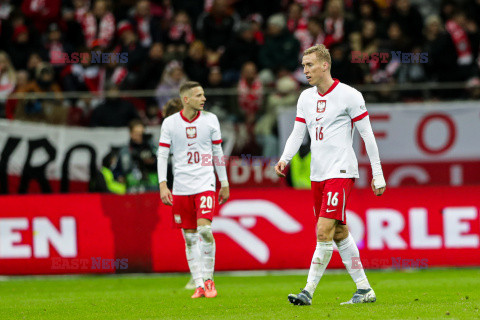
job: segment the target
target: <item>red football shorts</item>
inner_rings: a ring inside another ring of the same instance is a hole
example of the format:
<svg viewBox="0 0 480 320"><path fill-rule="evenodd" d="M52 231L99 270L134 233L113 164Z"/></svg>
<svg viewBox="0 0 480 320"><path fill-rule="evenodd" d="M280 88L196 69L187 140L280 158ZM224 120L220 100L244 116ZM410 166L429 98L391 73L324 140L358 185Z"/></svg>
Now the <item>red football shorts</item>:
<svg viewBox="0 0 480 320"><path fill-rule="evenodd" d="M197 229L197 219L203 218L212 221L213 215L214 214L216 197L214 191L206 191L201 193L192 195L173 195L173 206L172 210L175 224L178 228L189 229Z"/></svg>
<svg viewBox="0 0 480 320"><path fill-rule="evenodd" d="M320 217L328 218L338 220L340 224L346 225L346 206L348 198L354 183L354 178L334 178L318 182L312 181L312 188L314 199L314 212L316 220Z"/></svg>

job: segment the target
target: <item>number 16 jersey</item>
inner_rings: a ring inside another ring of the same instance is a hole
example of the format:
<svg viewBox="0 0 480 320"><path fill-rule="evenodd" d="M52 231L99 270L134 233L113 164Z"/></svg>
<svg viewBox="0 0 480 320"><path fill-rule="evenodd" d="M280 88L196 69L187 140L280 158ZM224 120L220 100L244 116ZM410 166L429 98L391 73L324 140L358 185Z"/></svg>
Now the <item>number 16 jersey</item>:
<svg viewBox="0 0 480 320"><path fill-rule="evenodd" d="M359 178L357 160L353 148L353 126L354 122L362 119L368 115L362 94L355 89L334 79L334 83L324 94L320 94L315 87L304 90L298 99L296 121L302 122L306 124L311 140L311 152L310 181L322 181L334 178Z"/></svg>
<svg viewBox="0 0 480 320"><path fill-rule="evenodd" d="M163 147L170 148L173 155L173 171L174 177L172 194L177 195L191 195L200 193L206 191L215 191L215 177L213 165L207 165L203 164L202 158L207 157L210 161L213 157L213 152L212 145L222 143L219 121L215 114L204 111L200 111L194 119L188 120L181 111L166 118L162 123L161 132L159 143L159 148Z"/></svg>

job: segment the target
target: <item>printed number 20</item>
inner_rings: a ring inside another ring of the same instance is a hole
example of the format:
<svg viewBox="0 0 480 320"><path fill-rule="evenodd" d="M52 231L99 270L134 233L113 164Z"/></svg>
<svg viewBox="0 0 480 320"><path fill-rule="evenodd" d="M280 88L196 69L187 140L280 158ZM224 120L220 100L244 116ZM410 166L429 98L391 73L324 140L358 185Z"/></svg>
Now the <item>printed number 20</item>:
<svg viewBox="0 0 480 320"><path fill-rule="evenodd" d="M200 157L198 152L193 152L195 153L189 152L187 153L188 159L188 164L199 163L200 161Z"/></svg>
<svg viewBox="0 0 480 320"><path fill-rule="evenodd" d="M207 208L212 209L213 205L213 198L210 196L203 196L200 198L201 202L200 208Z"/></svg>
<svg viewBox="0 0 480 320"><path fill-rule="evenodd" d="M316 140L323 140L323 127L316 127Z"/></svg>

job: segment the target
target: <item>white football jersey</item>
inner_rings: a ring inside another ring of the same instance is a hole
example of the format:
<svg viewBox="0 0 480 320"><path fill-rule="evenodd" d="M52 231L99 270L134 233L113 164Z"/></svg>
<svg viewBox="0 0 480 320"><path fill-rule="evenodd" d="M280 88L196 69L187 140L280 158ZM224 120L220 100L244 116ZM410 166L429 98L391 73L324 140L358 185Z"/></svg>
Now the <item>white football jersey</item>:
<svg viewBox="0 0 480 320"><path fill-rule="evenodd" d="M324 95L318 93L316 86L303 91L298 99L296 120L306 124L311 140L311 166L310 181L321 181L334 178L359 178L358 163L353 148L353 126L354 122L364 118L368 115L362 94L355 89L334 79L334 83Z"/></svg>
<svg viewBox="0 0 480 320"><path fill-rule="evenodd" d="M162 123L159 147L169 147L173 156L173 171L174 177L172 194L177 195L191 195L200 193L206 191L215 191L215 182L216 182L213 165L202 165L202 157L210 156L207 158L211 161L213 157L212 145L222 143L219 121L217 117L212 113L204 111L199 112L195 118L189 121L181 111L166 118Z"/></svg>

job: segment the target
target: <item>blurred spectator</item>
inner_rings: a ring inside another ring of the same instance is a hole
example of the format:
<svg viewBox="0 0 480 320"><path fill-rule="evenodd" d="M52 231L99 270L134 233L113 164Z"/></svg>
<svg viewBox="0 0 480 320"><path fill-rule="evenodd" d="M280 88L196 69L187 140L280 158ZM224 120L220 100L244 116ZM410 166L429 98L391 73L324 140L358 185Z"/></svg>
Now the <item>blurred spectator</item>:
<svg viewBox="0 0 480 320"><path fill-rule="evenodd" d="M81 24L83 24L85 18L88 13L89 13L90 9L90 4L91 0L72 0L74 13L74 17L77 22Z"/></svg>
<svg viewBox="0 0 480 320"><path fill-rule="evenodd" d="M409 63L401 63L397 71L396 72L395 77L396 83L404 84L405 83L415 83L422 82L427 80L427 76L424 62L420 64L420 60L415 62L413 61ZM404 97L406 96L420 98L419 93L411 92L404 92L402 96ZM415 55L420 55L423 51L421 47L414 47L411 52Z"/></svg>
<svg viewBox="0 0 480 320"><path fill-rule="evenodd" d="M293 34L301 30L306 30L307 28L307 24L308 20L302 14L302 7L299 3L293 2L289 5L287 15L287 28L289 32Z"/></svg>
<svg viewBox="0 0 480 320"><path fill-rule="evenodd" d="M305 50L317 44L323 44L325 40L325 34L322 28L322 23L320 19L316 17L312 17L308 19L307 28L301 30L297 30L294 35L299 40L300 44L300 57L302 57Z"/></svg>
<svg viewBox="0 0 480 320"><path fill-rule="evenodd" d="M187 46L195 40L194 32L193 32L189 16L184 11L180 11L175 15L174 20L169 29L167 39L166 60L183 59L186 54Z"/></svg>
<svg viewBox="0 0 480 320"><path fill-rule="evenodd" d="M0 4L0 27L1 25L0 32L0 50L6 50L10 41L9 37L11 34L11 21L9 21L12 11L13 13L14 6L7 1L1 1Z"/></svg>
<svg viewBox="0 0 480 320"><path fill-rule="evenodd" d="M190 80L199 82L203 86L207 85L207 80L209 69L206 64L206 49L204 44L200 40L196 40L190 44L188 51L188 56L184 59L183 63L184 69L186 74Z"/></svg>
<svg viewBox="0 0 480 320"><path fill-rule="evenodd" d="M31 52L35 51L37 49L34 43L30 37L30 33L27 27L23 24L15 27L13 31L12 38L12 43L8 47L8 52L11 59L13 65L17 70L21 69L25 69L27 65L28 58Z"/></svg>
<svg viewBox="0 0 480 320"><path fill-rule="evenodd" d="M85 38L85 42L88 47L92 47L96 40L100 41L100 46L104 48L110 46L115 34L115 18L108 8L108 4L106 0L96 0L91 11L84 15L82 22L83 31Z"/></svg>
<svg viewBox="0 0 480 320"><path fill-rule="evenodd" d="M141 45L146 48L150 47L154 42L158 42L162 40L162 38L159 21L151 15L151 6L150 1L146 0L141 0L136 3L135 12L133 16L130 21L134 28L135 32L138 36Z"/></svg>
<svg viewBox="0 0 480 320"><path fill-rule="evenodd" d="M33 52L29 55L26 67L27 72L29 73L29 77L30 79L34 79L36 75L36 72L37 68L43 61L41 56L40 53L34 52Z"/></svg>
<svg viewBox="0 0 480 320"><path fill-rule="evenodd" d="M473 22L469 22L464 12L459 10L458 10L453 13L452 18L447 21L445 25L446 30L450 36L455 49L457 58L456 62L457 68L456 72L451 77L451 81L464 81L475 75L475 69L474 58L478 49L478 35L474 36L477 31L477 25ZM475 40L475 45L472 45L472 40Z"/></svg>
<svg viewBox="0 0 480 320"><path fill-rule="evenodd" d="M240 75L240 69L247 61L251 61L256 64L258 60L259 46L254 38L253 27L251 23L242 23L238 29L237 36L230 40L229 44L227 46L225 51L220 60L220 65L224 72L225 82L229 84L237 83Z"/></svg>
<svg viewBox="0 0 480 320"><path fill-rule="evenodd" d="M268 26L267 35L265 41L265 45L261 47L260 52L259 61L262 68L270 69L271 71L276 72L279 68L284 67L291 71L293 71L298 65L299 60L298 55L300 49L300 45L297 39L291 34L290 34L286 28L286 21L282 14L274 14L268 20Z"/></svg>
<svg viewBox="0 0 480 320"><path fill-rule="evenodd" d="M257 68L253 62L248 62L243 65L240 79L237 87L238 93L238 99L240 109L245 116L247 124L252 124L255 122L255 118L258 111L261 107L263 102L263 86L258 76L257 72Z"/></svg>
<svg viewBox="0 0 480 320"><path fill-rule="evenodd" d="M66 53L70 55L74 50L72 46L64 39L62 39L62 31L57 23L53 23L48 26L48 30L43 45L43 56L46 60L51 62L54 68L59 68L65 65L65 63L58 61L60 59L56 59L59 53Z"/></svg>
<svg viewBox="0 0 480 320"><path fill-rule="evenodd" d="M120 39L120 44L118 49L117 47L117 52L123 53L127 53L128 59L126 66L129 71L138 73L142 64L143 64L147 55L147 52L145 48L141 46L137 35L134 31L132 25L127 21L121 21L118 26L118 35Z"/></svg>
<svg viewBox="0 0 480 320"><path fill-rule="evenodd" d="M261 15L257 13L253 13L255 14L252 14L247 17L247 21L251 24L254 37L255 41L256 40L257 44L262 45L264 44L264 36L262 27L263 23L263 19Z"/></svg>
<svg viewBox="0 0 480 320"><path fill-rule="evenodd" d="M164 119L175 113L176 113L182 110L183 108L183 106L180 98L172 98L163 106L162 111L162 115Z"/></svg>
<svg viewBox="0 0 480 320"><path fill-rule="evenodd" d="M57 124L65 124L68 110L62 105L62 96L60 86L54 81L54 71L51 65L45 62L41 62L36 69L35 79L27 83L27 85L18 89L18 92L33 93L51 92L56 93L55 98L43 99L36 99L20 100L15 110L15 119L31 121L39 121Z"/></svg>
<svg viewBox="0 0 480 320"><path fill-rule="evenodd" d="M363 83L364 74L361 68L361 64L351 62L351 55L349 50L347 46L342 44L337 44L332 46L329 50L331 55L332 62L331 71L332 77L340 80L340 81L349 85Z"/></svg>
<svg viewBox="0 0 480 320"><path fill-rule="evenodd" d="M166 2L170 2L170 4L169 5L173 7L173 11L176 12L184 11L191 19L193 21L197 21L199 16L204 11L205 1L179 0L169 0Z"/></svg>
<svg viewBox="0 0 480 320"><path fill-rule="evenodd" d="M145 126L153 126L160 125L162 121L162 115L160 110L155 100L156 99L147 99L146 104L145 110L140 110L139 112L140 118Z"/></svg>
<svg viewBox="0 0 480 320"><path fill-rule="evenodd" d="M119 95L119 89L114 83L108 83L106 92L108 96L103 103L93 110L91 115L90 126L95 127L126 127L133 119L139 119L138 113L134 106L129 102L120 98Z"/></svg>
<svg viewBox="0 0 480 320"><path fill-rule="evenodd" d="M339 43L343 41L348 38L351 33L355 31L356 27L353 19L349 15L344 12L344 3L340 0L330 0L326 6L326 12L324 16L324 31L326 35L324 45L328 48L335 43Z"/></svg>
<svg viewBox="0 0 480 320"><path fill-rule="evenodd" d="M61 0L45 0L41 1L35 0L24 0L22 4L22 11L26 18L33 22L36 29L41 33L45 31L50 23L58 21L60 13L61 4Z"/></svg>
<svg viewBox="0 0 480 320"><path fill-rule="evenodd" d="M262 155L265 157L276 157L279 155L278 144L278 136L276 128L278 112L283 107L291 107L296 106L298 96L298 83L290 76L285 76L277 80L275 92L268 96L266 104L265 114L257 121L255 128L255 135L258 142L262 147Z"/></svg>
<svg viewBox="0 0 480 320"><path fill-rule="evenodd" d="M300 4L303 8L304 14L307 18L310 17L315 16L320 14L322 9L323 9L324 4L324 0L294 0L296 3Z"/></svg>
<svg viewBox="0 0 480 320"><path fill-rule="evenodd" d="M401 29L403 34L409 38L413 45L420 45L423 40L423 36L420 30L423 30L423 19L420 13L416 7L410 3L410 0L395 0L391 15L391 21L397 22Z"/></svg>
<svg viewBox="0 0 480 320"><path fill-rule="evenodd" d="M232 120L236 119L236 114L239 111L232 108L234 104L231 97L221 93L220 91L215 94L208 95L208 98L206 102L207 109L212 112L218 117L220 121L227 120ZM225 82L224 84L222 73L220 67L212 67L208 75L208 82L207 89L221 89L225 88Z"/></svg>
<svg viewBox="0 0 480 320"><path fill-rule="evenodd" d="M184 71L181 63L177 61L171 61L166 67L163 73L161 81L159 85L156 90L156 95L159 106L161 107L170 99L178 96L178 91L180 87L183 82L188 81Z"/></svg>
<svg viewBox="0 0 480 320"><path fill-rule="evenodd" d="M70 91L88 91L96 93L103 90L105 79L105 66L101 64L91 64L91 51L85 48L80 50L80 54L85 55L85 59L80 59L80 63L73 64L69 64L61 71L61 77L65 90Z"/></svg>
<svg viewBox="0 0 480 320"><path fill-rule="evenodd" d="M118 162L118 156L116 152L110 151L102 160L102 165L101 172L105 181L105 188L104 192L108 192L121 195L126 193L126 189L125 178L121 176L116 178L115 177L113 172L117 166Z"/></svg>
<svg viewBox="0 0 480 320"><path fill-rule="evenodd" d="M5 105L6 99L13 91L15 89L17 78L15 70L13 67L9 57L7 53L3 51L0 51L0 118L5 118Z"/></svg>
<svg viewBox="0 0 480 320"><path fill-rule="evenodd" d="M233 38L235 29L237 28L240 21L239 17L228 4L228 0L214 0L211 10L203 13L199 16L197 24L197 31L200 37L205 43L206 47L215 51L226 44L229 40Z"/></svg>
<svg viewBox="0 0 480 320"><path fill-rule="evenodd" d="M164 46L162 42L153 43L149 50L148 56L145 61L141 64L140 70L138 78L138 89L143 90L150 90L155 89L160 81L163 72L165 68L165 63L163 59L164 53Z"/></svg>
<svg viewBox="0 0 480 320"><path fill-rule="evenodd" d="M426 39L425 50L428 54L427 73L431 81L451 81L451 75L454 75L456 70L457 53L453 42L449 34L444 30L442 22L439 16L434 15L427 17L425 25L424 35Z"/></svg>
<svg viewBox="0 0 480 320"><path fill-rule="evenodd" d="M156 150L155 146L151 140L151 135L146 134L144 124L139 120L134 120L129 123L130 139L128 145L120 149L119 154L118 171L126 178L127 188L127 192L132 193L156 190L158 189L158 181L156 163Z"/></svg>
<svg viewBox="0 0 480 320"><path fill-rule="evenodd" d="M75 12L74 8L69 6L65 6L62 10L62 19L59 24L63 26L64 30L63 35L64 35L64 39L68 39L69 42L74 48L86 45L85 44L85 38L83 34L83 28L82 30L81 20L80 22L75 19Z"/></svg>

